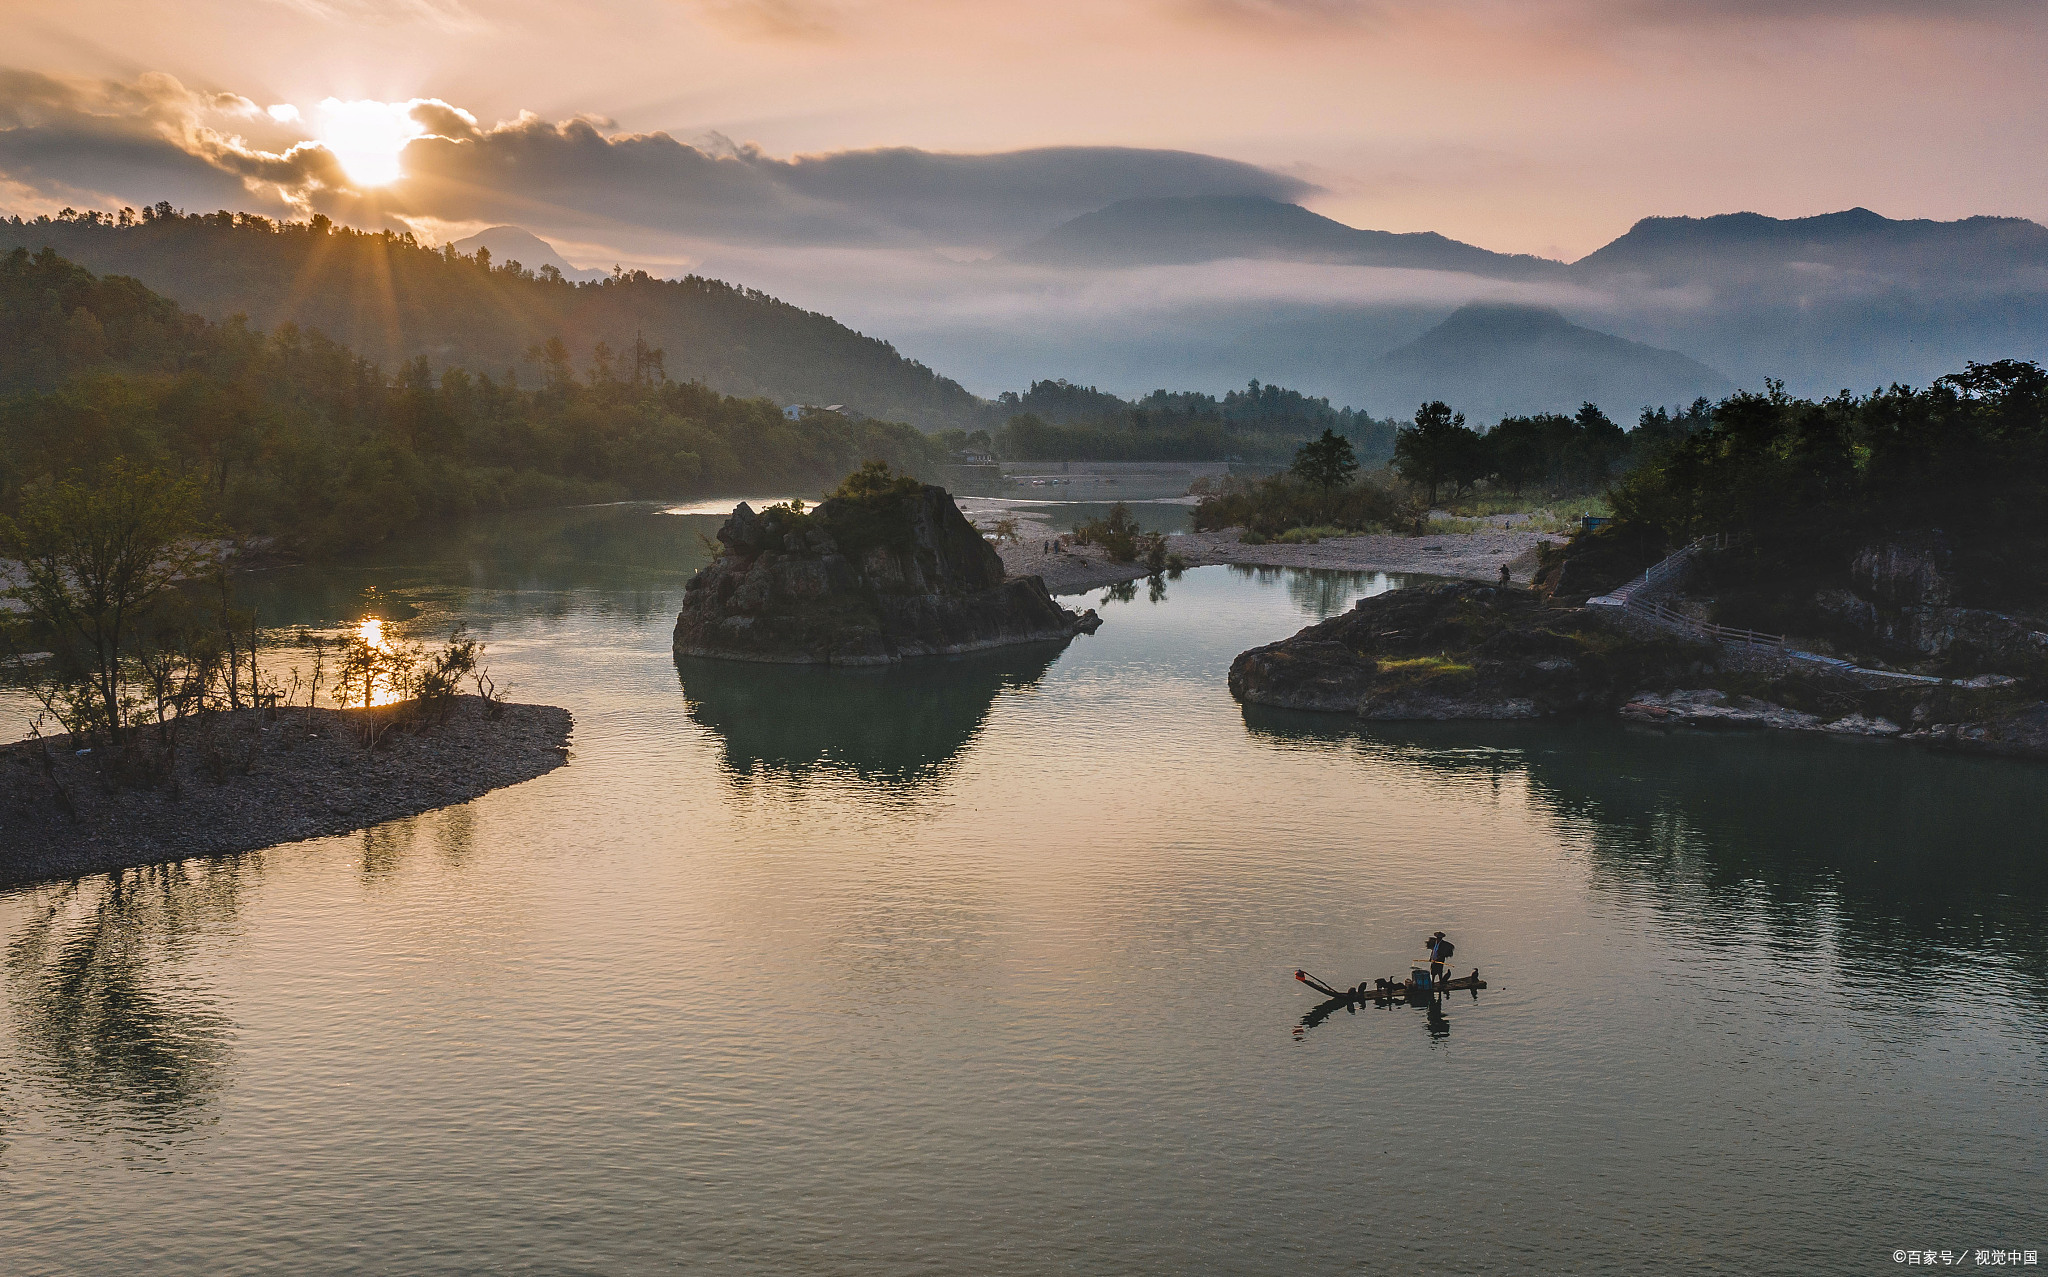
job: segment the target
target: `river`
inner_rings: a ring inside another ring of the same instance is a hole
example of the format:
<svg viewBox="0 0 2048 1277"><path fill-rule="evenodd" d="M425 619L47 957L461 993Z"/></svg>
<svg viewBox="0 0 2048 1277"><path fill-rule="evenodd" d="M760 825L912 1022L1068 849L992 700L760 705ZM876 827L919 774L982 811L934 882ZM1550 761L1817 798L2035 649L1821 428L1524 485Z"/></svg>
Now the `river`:
<svg viewBox="0 0 2048 1277"><path fill-rule="evenodd" d="M2048 771L1864 740L1662 733L1607 723L1377 726L1238 707L1222 686L1230 658L1396 583L1382 576L1204 568L1123 598L1090 595L1104 626L1072 643L880 672L676 663L668 641L679 594L718 519L625 505L489 520L334 568L260 574L246 592L278 637L382 614L394 631L428 635L465 621L516 698L569 706L577 718L570 766L458 808L256 854L1 892L0 1269L10 1273L912 1273L1894 1271L1894 1251L2048 1246L2048 861L2040 826ZM1306 1029L1298 966L1341 984L1400 973L1439 927L1491 987L1426 1007L1343 1011ZM26 711L18 694L0 702L9 737Z"/></svg>

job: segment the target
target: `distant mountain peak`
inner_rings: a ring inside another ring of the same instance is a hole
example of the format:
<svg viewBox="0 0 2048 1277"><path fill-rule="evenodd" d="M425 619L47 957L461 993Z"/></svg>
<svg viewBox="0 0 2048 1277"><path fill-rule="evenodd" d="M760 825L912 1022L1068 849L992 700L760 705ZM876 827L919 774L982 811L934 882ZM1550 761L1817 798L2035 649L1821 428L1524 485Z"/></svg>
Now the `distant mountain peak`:
<svg viewBox="0 0 2048 1277"><path fill-rule="evenodd" d="M2048 229L2025 218L1977 216L1951 221L1889 218L1859 206L1835 212L1785 220L1748 211L1707 216L1663 216L1640 219L1624 234L1571 266L1574 273L1638 269L1673 277L1729 265L1766 269L1794 259L1832 262L1861 271L1903 270L1987 274L2018 264L2048 265Z"/></svg>
<svg viewBox="0 0 2048 1277"><path fill-rule="evenodd" d="M1733 388L1727 377L1681 353L1644 344L1574 324L1555 308L1515 303L1479 302L1465 305L1409 343L1387 353L1371 366L1388 390L1416 401L1444 398L1482 425L1502 414L1571 410L1589 400L1625 417L1644 405L1685 403L1699 395L1717 395Z"/></svg>
<svg viewBox="0 0 2048 1277"><path fill-rule="evenodd" d="M1231 259L1264 259L1467 272L1499 277L1523 278L1559 272L1563 264L1534 257L1496 253L1431 232L1398 233L1355 228L1294 204L1259 196L1149 197L1122 200L1065 222L1042 237L1007 254L1011 260L1048 265L1105 269L1200 263Z"/></svg>
<svg viewBox="0 0 2048 1277"><path fill-rule="evenodd" d="M455 241L450 246L459 253L474 254L478 248L487 248L498 264L515 259L528 269L537 271L544 266L553 266L567 278L574 281L601 279L608 275L604 270L576 268L562 258L550 242L518 226L500 224Z"/></svg>

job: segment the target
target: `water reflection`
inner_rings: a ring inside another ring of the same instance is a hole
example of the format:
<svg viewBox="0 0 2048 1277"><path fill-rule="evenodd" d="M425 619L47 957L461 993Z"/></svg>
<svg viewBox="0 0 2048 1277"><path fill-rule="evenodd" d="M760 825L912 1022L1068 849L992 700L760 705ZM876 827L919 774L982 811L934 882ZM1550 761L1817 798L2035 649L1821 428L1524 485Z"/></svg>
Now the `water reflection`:
<svg viewBox="0 0 2048 1277"><path fill-rule="evenodd" d="M675 610L675 601L687 579L708 557L701 537L716 528L731 503L718 516L665 515L656 503L629 503L528 512L475 519L457 525L416 529L401 540L341 561L248 573L237 578L238 594L266 626L336 625L369 613L407 624L405 632L443 630L457 613L479 632L487 632L496 618L564 620L580 607L615 613L636 624ZM365 605L374 592L377 606Z"/></svg>
<svg viewBox="0 0 2048 1277"><path fill-rule="evenodd" d="M34 1078L65 1102L58 1108L74 1122L97 1130L121 1126L124 1112L147 1119L132 1126L159 1136L191 1128L228 1077L234 1028L202 992L181 986L175 969L204 939L236 923L243 872L258 859L248 857L145 868L86 878L55 888L10 942L6 957L8 986L17 1039Z"/></svg>
<svg viewBox="0 0 2048 1277"><path fill-rule="evenodd" d="M727 775L737 786L763 776L805 780L819 774L850 775L874 786L911 792L942 781L959 755L980 732L999 693L1035 686L1065 648L1061 643L1026 645L955 658L921 660L873 669L775 665L678 657L676 663L690 718L720 735Z"/></svg>
<svg viewBox="0 0 2048 1277"><path fill-rule="evenodd" d="M1660 733L1595 722L1572 724L1363 724L1331 716L1248 707L1243 716L1253 735L1278 743L1348 749L1376 762L1418 768L1461 782L1497 785L1504 776L1525 780L1532 805L1548 816L1567 844L1584 846L1592 888L1621 896L1653 912L1662 927L1702 949L1757 948L1793 966L1827 955L1844 983L1894 988L1902 978L1946 983L1998 978L2039 1003L2048 969L2048 859L2040 854L2038 815L2048 776L2036 764L1941 755L1893 743L1771 734Z"/></svg>
<svg viewBox="0 0 2048 1277"><path fill-rule="evenodd" d="M1451 1031L1450 1021L1446 1013L1448 1004L1456 996L1456 992L1432 995L1419 993L1382 998L1362 983L1354 989L1345 990L1342 995L1325 999L1303 1015L1292 1031L1296 1040L1301 1040L1307 1032L1326 1022L1341 1011L1351 1016L1374 1011L1408 1011L1418 1007L1425 1011L1424 1027L1433 1042L1448 1037ZM1473 1004L1479 1002L1479 989L1465 990Z"/></svg>
<svg viewBox="0 0 2048 1277"><path fill-rule="evenodd" d="M1282 583L1292 601L1304 612L1322 620L1347 610L1356 599L1380 594L1420 579L1382 572L1230 565L1230 573L1267 585Z"/></svg>

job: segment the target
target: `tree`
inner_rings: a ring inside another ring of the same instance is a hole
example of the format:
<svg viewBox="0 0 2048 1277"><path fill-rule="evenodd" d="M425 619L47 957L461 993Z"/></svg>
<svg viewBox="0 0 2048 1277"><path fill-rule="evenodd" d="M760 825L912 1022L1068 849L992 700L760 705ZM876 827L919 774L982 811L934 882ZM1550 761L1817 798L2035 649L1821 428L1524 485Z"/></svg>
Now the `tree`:
<svg viewBox="0 0 2048 1277"><path fill-rule="evenodd" d="M1326 498L1331 491L1348 483L1359 468L1353 448L1349 440L1326 427L1319 438L1303 444L1296 452L1291 469L1297 477L1321 489Z"/></svg>
<svg viewBox="0 0 2048 1277"><path fill-rule="evenodd" d="M1528 484L1544 477L1548 469L1543 427L1539 420L1525 416L1510 416L1502 419L1486 436L1491 473L1501 485L1520 495Z"/></svg>
<svg viewBox="0 0 2048 1277"><path fill-rule="evenodd" d="M1585 401L1574 419L1579 430L1580 446L1584 453L1589 477L1594 484L1603 484L1607 481L1614 462L1625 455L1629 448L1626 432L1619 425L1608 418L1596 404Z"/></svg>
<svg viewBox="0 0 2048 1277"><path fill-rule="evenodd" d="M1441 486L1446 482L1454 482L1463 467L1468 466L1475 450L1476 432L1467 427L1462 413L1455 414L1443 401L1431 401L1418 408L1412 428L1402 432L1395 444L1394 466L1403 478L1426 488L1428 505L1434 506Z"/></svg>
<svg viewBox="0 0 2048 1277"><path fill-rule="evenodd" d="M205 530L200 493L190 480L175 480L159 471L139 471L117 458L91 486L74 479L25 489L18 518L0 518L0 551L20 560L24 581L6 593L26 605L32 621L51 633L60 670L90 687L91 724L103 726L115 743L123 740L128 708L126 661L151 614L166 599L176 581L195 575L210 557L197 543Z"/></svg>

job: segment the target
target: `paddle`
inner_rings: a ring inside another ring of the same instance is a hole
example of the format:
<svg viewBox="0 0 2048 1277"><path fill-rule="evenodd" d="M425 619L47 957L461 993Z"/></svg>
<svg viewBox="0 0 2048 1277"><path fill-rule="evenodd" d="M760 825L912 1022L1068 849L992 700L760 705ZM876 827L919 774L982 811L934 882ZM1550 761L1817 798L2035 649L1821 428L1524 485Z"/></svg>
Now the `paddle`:
<svg viewBox="0 0 2048 1277"><path fill-rule="evenodd" d="M1350 995L1332 988L1327 984L1298 968L1294 974L1296 979L1301 982L1331 998L1342 998Z"/></svg>

